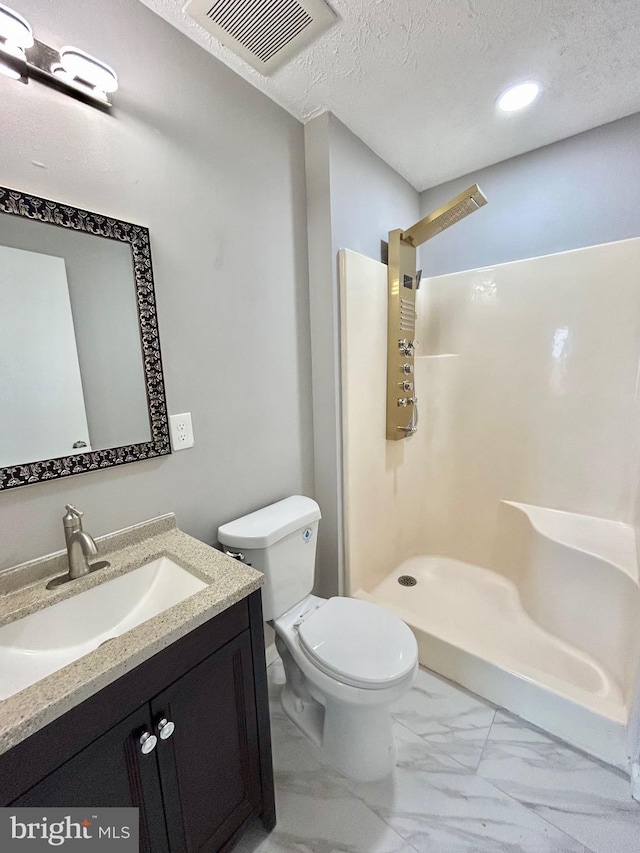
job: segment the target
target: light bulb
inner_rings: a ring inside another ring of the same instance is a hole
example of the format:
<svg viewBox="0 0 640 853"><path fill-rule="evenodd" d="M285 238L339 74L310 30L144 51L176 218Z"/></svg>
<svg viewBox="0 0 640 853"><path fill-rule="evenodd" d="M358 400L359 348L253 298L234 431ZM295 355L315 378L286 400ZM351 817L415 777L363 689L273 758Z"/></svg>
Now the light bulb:
<svg viewBox="0 0 640 853"><path fill-rule="evenodd" d="M7 44L3 46L6 51L9 45L17 46L23 50L32 47L34 43L32 28L26 20L20 15L2 4L0 4L0 39L3 39Z"/></svg>
<svg viewBox="0 0 640 853"><path fill-rule="evenodd" d="M508 88L502 93L498 99L497 104L500 109L506 112L512 112L522 109L527 106L535 100L541 91L541 87L539 83L535 81L527 81L512 86Z"/></svg>
<svg viewBox="0 0 640 853"><path fill-rule="evenodd" d="M87 82L73 76L66 71L61 64L55 64L51 66L51 73L57 78L64 82L65 85L73 88L91 97L108 103L108 99L106 93Z"/></svg>
<svg viewBox="0 0 640 853"><path fill-rule="evenodd" d="M72 78L78 78L94 87L101 92L105 93L117 91L118 86L117 75L112 68L83 51L75 47L67 46L60 49L60 63L65 72Z"/></svg>
<svg viewBox="0 0 640 853"><path fill-rule="evenodd" d="M25 54L23 49L15 44L10 42L4 42L0 41L0 48L6 53L23 61L26 59ZM20 72L10 65L0 59L0 73L12 79L20 79L22 75Z"/></svg>

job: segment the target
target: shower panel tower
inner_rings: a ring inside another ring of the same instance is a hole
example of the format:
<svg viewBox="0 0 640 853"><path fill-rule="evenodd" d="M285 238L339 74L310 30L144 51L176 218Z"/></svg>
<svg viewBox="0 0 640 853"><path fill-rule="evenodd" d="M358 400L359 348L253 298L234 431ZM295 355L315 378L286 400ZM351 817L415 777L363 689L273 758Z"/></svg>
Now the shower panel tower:
<svg viewBox="0 0 640 853"><path fill-rule="evenodd" d="M416 269L416 249L423 243L486 204L487 200L476 184L406 230L399 229L389 232L388 251L388 304L387 401L386 438L395 441L406 438L416 432L418 417L417 401L414 376L416 301L416 293L420 283L420 274Z"/></svg>

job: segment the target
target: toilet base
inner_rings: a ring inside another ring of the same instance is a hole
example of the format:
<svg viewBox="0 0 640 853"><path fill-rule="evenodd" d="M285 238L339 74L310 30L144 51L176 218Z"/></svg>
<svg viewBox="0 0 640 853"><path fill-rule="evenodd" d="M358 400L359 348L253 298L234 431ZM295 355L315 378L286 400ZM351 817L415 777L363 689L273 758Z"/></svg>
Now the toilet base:
<svg viewBox="0 0 640 853"><path fill-rule="evenodd" d="M386 692L386 701L380 702L381 694L378 690L362 691L334 682L318 670L312 672L315 684L307 677L293 657L284 639L276 633L276 644L284 665L286 680L281 693L281 705L286 715L311 742L322 750L323 757L342 774L357 781L372 781L384 778L393 771L397 758L397 750L393 736L390 706L410 687L414 674L404 684ZM308 668L307 662L302 657L299 663Z"/></svg>
<svg viewBox="0 0 640 853"><path fill-rule="evenodd" d="M322 743L324 723L324 707L311 697L305 701L295 696L289 685L285 684L282 688L280 699L281 705L285 714L315 746L322 747Z"/></svg>
<svg viewBox="0 0 640 853"><path fill-rule="evenodd" d="M392 719L388 708L382 708L340 705L332 708L330 699L325 712L325 723L322 747L325 758L339 771L350 778L360 781L372 781L384 778L392 773L397 761L397 749L392 730Z"/></svg>
<svg viewBox="0 0 640 853"><path fill-rule="evenodd" d="M321 748L324 758L343 775L358 781L372 781L384 778L393 772L397 758L397 751L392 730L392 719L388 708L371 708L327 701L326 707L314 699L304 701L296 697L286 683L281 692L281 705L288 719L315 745Z"/></svg>

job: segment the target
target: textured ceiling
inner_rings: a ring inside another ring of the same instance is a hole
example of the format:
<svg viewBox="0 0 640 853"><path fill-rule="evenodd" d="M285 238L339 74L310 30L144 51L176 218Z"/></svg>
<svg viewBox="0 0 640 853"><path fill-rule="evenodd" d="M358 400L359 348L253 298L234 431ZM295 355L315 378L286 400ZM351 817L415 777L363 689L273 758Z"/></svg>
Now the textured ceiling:
<svg viewBox="0 0 640 853"><path fill-rule="evenodd" d="M303 122L328 109L419 190L616 119L640 111L640 0L329 0L340 20L328 31L270 78L262 77L182 13L183 0L141 0L150 8L213 54ZM519 114L497 114L494 100L508 84L532 78L541 81L545 91L535 104Z"/></svg>

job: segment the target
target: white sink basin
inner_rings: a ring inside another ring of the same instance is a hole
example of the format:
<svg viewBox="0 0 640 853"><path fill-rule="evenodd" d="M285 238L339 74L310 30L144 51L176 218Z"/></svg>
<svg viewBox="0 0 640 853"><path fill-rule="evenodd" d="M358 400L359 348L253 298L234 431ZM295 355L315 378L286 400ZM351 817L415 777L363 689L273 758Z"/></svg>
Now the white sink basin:
<svg viewBox="0 0 640 853"><path fill-rule="evenodd" d="M104 642L119 636L205 588L208 585L164 556L139 568L27 616L0 628L0 699L5 699L96 649Z"/></svg>

